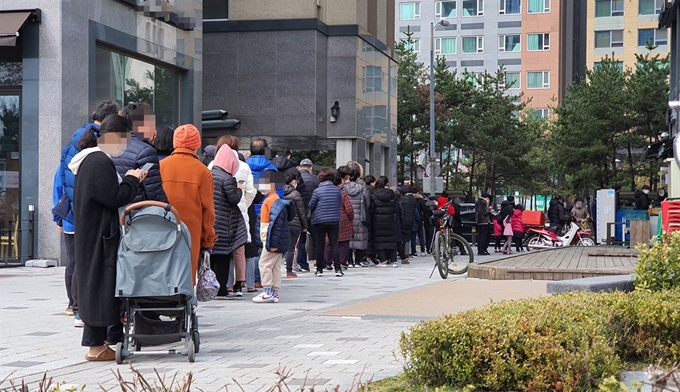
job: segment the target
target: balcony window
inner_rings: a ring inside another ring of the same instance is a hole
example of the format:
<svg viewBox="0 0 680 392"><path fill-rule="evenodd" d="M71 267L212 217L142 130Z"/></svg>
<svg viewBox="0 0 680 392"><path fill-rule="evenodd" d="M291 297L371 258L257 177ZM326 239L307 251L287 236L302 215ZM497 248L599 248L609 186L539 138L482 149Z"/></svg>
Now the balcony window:
<svg viewBox="0 0 680 392"><path fill-rule="evenodd" d="M638 29L638 46L642 47L646 46L650 41L654 46L666 45L668 44L667 31L666 29Z"/></svg>
<svg viewBox="0 0 680 392"><path fill-rule="evenodd" d="M528 34L528 51L546 51L550 49L550 33L540 33L538 34Z"/></svg>
<svg viewBox="0 0 680 392"><path fill-rule="evenodd" d="M552 0L528 0L528 13L549 13L551 8L550 5L550 1Z"/></svg>
<svg viewBox="0 0 680 392"><path fill-rule="evenodd" d="M598 17L624 16L624 0L596 0L595 5L596 5L595 16Z"/></svg>
<svg viewBox="0 0 680 392"><path fill-rule="evenodd" d="M510 52L520 52L521 49L520 38L522 36L518 35L499 35L499 47L498 49L499 53Z"/></svg>
<svg viewBox="0 0 680 392"><path fill-rule="evenodd" d="M595 48L604 48L623 47L623 30L607 30L603 31L595 31Z"/></svg>
<svg viewBox="0 0 680 392"><path fill-rule="evenodd" d="M483 49L484 37L482 36L473 36L469 37L462 37L462 53L466 54L477 53L483 53Z"/></svg>
<svg viewBox="0 0 680 392"><path fill-rule="evenodd" d="M484 0L463 0L463 17L467 17L482 16L484 15Z"/></svg>
<svg viewBox="0 0 680 392"><path fill-rule="evenodd" d="M400 20L416 20L421 18L420 6L420 2L410 2L406 3L400 3Z"/></svg>
<svg viewBox="0 0 680 392"><path fill-rule="evenodd" d="M651 15L658 14L664 9L665 0L639 0L639 15Z"/></svg>
<svg viewBox="0 0 680 392"><path fill-rule="evenodd" d="M448 54L456 54L456 37L452 38L436 38L435 43L435 54L447 55Z"/></svg>
<svg viewBox="0 0 680 392"><path fill-rule="evenodd" d="M418 39L411 39L411 41L406 40L402 40L404 43L404 48L407 50L412 50L414 53L419 54L420 52L420 40Z"/></svg>
<svg viewBox="0 0 680 392"><path fill-rule="evenodd" d="M538 108L536 109L528 109L527 111L527 115L535 119L545 119L549 117L549 109L545 108Z"/></svg>
<svg viewBox="0 0 680 392"><path fill-rule="evenodd" d="M500 6L499 10L499 14L521 14L521 0L500 0L499 4Z"/></svg>
<svg viewBox="0 0 680 392"><path fill-rule="evenodd" d="M546 89L550 87L550 71L534 71L532 72L527 72L527 89Z"/></svg>
<svg viewBox="0 0 680 392"><path fill-rule="evenodd" d="M504 88L513 89L519 89L521 88L520 79L520 72L506 72L505 77L505 83L498 87Z"/></svg>
<svg viewBox="0 0 680 392"><path fill-rule="evenodd" d="M455 18L457 15L457 10L456 5L457 1L436 1L435 4L435 18L439 19L446 18Z"/></svg>

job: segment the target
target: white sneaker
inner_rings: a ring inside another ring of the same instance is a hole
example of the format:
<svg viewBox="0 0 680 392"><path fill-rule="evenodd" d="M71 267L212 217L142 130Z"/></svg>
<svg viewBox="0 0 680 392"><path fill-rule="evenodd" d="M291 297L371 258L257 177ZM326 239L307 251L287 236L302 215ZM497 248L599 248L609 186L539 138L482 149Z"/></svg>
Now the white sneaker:
<svg viewBox="0 0 680 392"><path fill-rule="evenodd" d="M272 297L274 298L273 301L274 303L278 303L280 298L279 294L276 294Z"/></svg>
<svg viewBox="0 0 680 392"><path fill-rule="evenodd" d="M398 264L397 262L393 262L392 265L393 268L398 268Z"/></svg>
<svg viewBox="0 0 680 392"><path fill-rule="evenodd" d="M252 301L256 303L267 303L278 302L274 296L267 295L267 294L263 292L258 295L252 298Z"/></svg>
<svg viewBox="0 0 680 392"><path fill-rule="evenodd" d="M238 291L234 293L235 297L243 297L243 293L242 291Z"/></svg>
<svg viewBox="0 0 680 392"><path fill-rule="evenodd" d="M77 328L83 328L85 324L84 323L81 319L79 315L80 314L76 314L74 318L74 327Z"/></svg>

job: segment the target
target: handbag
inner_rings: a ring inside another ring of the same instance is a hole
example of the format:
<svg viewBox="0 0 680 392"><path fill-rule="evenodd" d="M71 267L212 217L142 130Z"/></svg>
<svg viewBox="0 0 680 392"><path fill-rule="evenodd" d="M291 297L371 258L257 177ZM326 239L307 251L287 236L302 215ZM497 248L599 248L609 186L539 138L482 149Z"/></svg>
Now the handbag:
<svg viewBox="0 0 680 392"><path fill-rule="evenodd" d="M220 286L219 282L217 281L215 273L210 268L210 257L208 252L204 252L198 273L198 279L196 289L196 297L199 302L207 302L215 299L219 290Z"/></svg>
<svg viewBox="0 0 680 392"><path fill-rule="evenodd" d="M71 206L70 201L67 194L63 193L59 201L56 205L52 210L52 213L63 220L67 218L71 210Z"/></svg>

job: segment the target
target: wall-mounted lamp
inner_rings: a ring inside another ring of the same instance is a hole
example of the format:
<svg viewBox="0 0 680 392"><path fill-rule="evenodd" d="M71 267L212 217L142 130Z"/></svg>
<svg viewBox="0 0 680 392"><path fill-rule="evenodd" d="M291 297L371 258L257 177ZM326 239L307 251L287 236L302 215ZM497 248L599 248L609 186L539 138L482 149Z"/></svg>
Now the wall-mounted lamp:
<svg viewBox="0 0 680 392"><path fill-rule="evenodd" d="M336 123L337 119L339 116L340 109L339 102L340 101L335 101L333 106L330 108L331 112L331 115L329 121L332 123Z"/></svg>

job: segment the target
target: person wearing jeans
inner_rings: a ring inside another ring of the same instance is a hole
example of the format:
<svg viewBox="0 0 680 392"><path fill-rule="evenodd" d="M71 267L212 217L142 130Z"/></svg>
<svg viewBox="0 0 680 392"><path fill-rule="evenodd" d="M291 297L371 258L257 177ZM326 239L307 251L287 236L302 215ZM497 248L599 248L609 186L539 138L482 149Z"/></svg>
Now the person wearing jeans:
<svg viewBox="0 0 680 392"><path fill-rule="evenodd" d="M336 277L342 277L344 274L341 269L338 247L338 238L339 232L340 214L342 206L342 197L341 190L333 183L338 174L333 169L325 168L320 171L318 178L320 183L318 188L314 190L308 207L312 217L312 224L316 230L317 245L316 276L323 276L323 271L326 263L324 255L324 246L327 235L330 246L331 253L334 263Z"/></svg>

